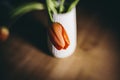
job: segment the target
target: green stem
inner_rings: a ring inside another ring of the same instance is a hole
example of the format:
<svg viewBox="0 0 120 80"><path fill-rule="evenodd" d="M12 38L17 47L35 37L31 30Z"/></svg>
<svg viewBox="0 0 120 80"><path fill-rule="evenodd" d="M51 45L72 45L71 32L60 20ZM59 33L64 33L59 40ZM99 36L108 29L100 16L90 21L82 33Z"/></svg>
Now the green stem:
<svg viewBox="0 0 120 80"><path fill-rule="evenodd" d="M21 6L17 8L11 12L11 18L15 18L15 17L23 15L34 10L41 10L45 9L45 6L41 3L36 2L32 2Z"/></svg>
<svg viewBox="0 0 120 80"><path fill-rule="evenodd" d="M52 0L46 0L46 3L48 12L51 22L54 22L53 17L52 15L55 14L57 14L56 6L54 1Z"/></svg>
<svg viewBox="0 0 120 80"><path fill-rule="evenodd" d="M48 12L51 22L54 22L51 10L48 8Z"/></svg>
<svg viewBox="0 0 120 80"><path fill-rule="evenodd" d="M11 12L10 13L10 20L11 18L9 25L8 26L10 27L23 15L34 10L44 10L45 9L45 5L41 4L43 3L36 2L32 2L27 4L22 5L15 9Z"/></svg>
<svg viewBox="0 0 120 80"><path fill-rule="evenodd" d="M79 1L80 0L76 0L72 2L67 11L68 13L70 11L76 6Z"/></svg>
<svg viewBox="0 0 120 80"><path fill-rule="evenodd" d="M61 14L64 10L64 4L65 0L61 0L60 5L59 11Z"/></svg>

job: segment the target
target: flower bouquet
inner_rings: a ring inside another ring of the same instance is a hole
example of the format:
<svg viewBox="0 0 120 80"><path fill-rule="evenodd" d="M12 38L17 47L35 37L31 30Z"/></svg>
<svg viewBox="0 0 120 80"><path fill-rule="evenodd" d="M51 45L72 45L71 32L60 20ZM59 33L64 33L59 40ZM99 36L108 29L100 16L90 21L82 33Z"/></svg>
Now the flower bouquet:
<svg viewBox="0 0 120 80"><path fill-rule="evenodd" d="M13 19L17 17L19 17L29 12L36 10L42 10L46 9L48 13L49 17L50 23L47 29L48 29L48 42L49 48L53 55L58 58L63 58L69 56L74 52L76 45L76 10L75 8L77 4L80 1L78 0L68 0L70 1L66 0L46 0L46 3L42 4L44 3L36 2L31 2L20 6L15 9L11 12L11 16L9 16ZM0 39L3 40L7 39L9 31L5 28L6 29L1 29L0 32Z"/></svg>

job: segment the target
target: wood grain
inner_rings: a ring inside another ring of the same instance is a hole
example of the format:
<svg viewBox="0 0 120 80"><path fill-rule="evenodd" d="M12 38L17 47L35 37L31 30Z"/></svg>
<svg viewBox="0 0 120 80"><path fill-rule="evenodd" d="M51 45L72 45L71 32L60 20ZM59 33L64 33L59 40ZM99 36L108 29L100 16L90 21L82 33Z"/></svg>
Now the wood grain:
<svg viewBox="0 0 120 80"><path fill-rule="evenodd" d="M78 28L77 35L77 46L75 51L73 55L67 58L59 59L54 57L48 52L45 34L44 36L43 33L46 33L46 29L44 32L39 32L38 28L37 27L32 28L33 26L28 29L28 26L24 31L23 27L19 27L14 29L12 29L13 33L6 42L2 43L1 42L0 51L0 62L1 68L0 66L1 74L1 78L0 80L120 80L120 76L119 78L120 72L119 67L120 61L119 56L120 58L119 51L119 45L118 37L114 31L112 31L114 28L109 27L110 25L103 24L101 23L99 14L92 14L88 13L83 9L78 8L77 11L77 24ZM19 25L24 22L24 18L17 22L18 26ZM18 29L22 30L18 35L14 32L14 30L18 31ZM32 21L28 21L29 25L33 24L29 22L33 22ZM31 30L35 28L36 32ZM44 28L40 28L40 30L44 30ZM27 21L26 22L25 26L27 26ZM44 16L41 16L41 18L44 18ZM28 16L27 19L29 19Z"/></svg>

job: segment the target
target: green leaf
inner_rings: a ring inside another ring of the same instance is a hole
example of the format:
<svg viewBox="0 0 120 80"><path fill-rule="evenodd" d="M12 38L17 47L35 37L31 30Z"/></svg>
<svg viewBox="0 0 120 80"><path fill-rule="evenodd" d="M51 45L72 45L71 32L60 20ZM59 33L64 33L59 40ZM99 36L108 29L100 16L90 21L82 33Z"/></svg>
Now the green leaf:
<svg viewBox="0 0 120 80"><path fill-rule="evenodd" d="M57 13L56 6L53 0L46 0L47 9L48 7L52 12L56 14Z"/></svg>
<svg viewBox="0 0 120 80"><path fill-rule="evenodd" d="M30 12L34 10L41 10L45 9L45 5L41 4L43 3L35 2L30 2L32 3L28 3L18 7L19 8L14 9L11 13L11 18L15 18L15 17L24 15L26 13Z"/></svg>
<svg viewBox="0 0 120 80"><path fill-rule="evenodd" d="M64 10L64 4L65 0L61 0L60 5L59 11L61 14Z"/></svg>
<svg viewBox="0 0 120 80"><path fill-rule="evenodd" d="M56 14L57 14L57 10L56 7L57 7L54 0L46 0L46 3L49 16L51 21L53 22L53 13Z"/></svg>
<svg viewBox="0 0 120 80"><path fill-rule="evenodd" d="M79 1L80 0L76 0L72 2L67 11L68 13L70 11L76 6Z"/></svg>

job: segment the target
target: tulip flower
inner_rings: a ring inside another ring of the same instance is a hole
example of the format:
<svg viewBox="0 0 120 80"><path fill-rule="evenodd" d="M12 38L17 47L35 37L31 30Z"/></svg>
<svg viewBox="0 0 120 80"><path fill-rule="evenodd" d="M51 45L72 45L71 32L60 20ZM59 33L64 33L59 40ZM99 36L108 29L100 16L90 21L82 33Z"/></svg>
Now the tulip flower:
<svg viewBox="0 0 120 80"><path fill-rule="evenodd" d="M1 27L0 30L0 41L5 41L8 37L9 36L9 32L8 28L4 27Z"/></svg>
<svg viewBox="0 0 120 80"><path fill-rule="evenodd" d="M48 31L50 39L53 45L59 50L68 48L69 44L70 46L70 41L66 32L64 28L60 23L56 22L54 22L53 18L53 14L57 14L66 13L70 12L77 4L80 0L75 0L71 1L71 0L70 1L66 0L46 0L46 3L45 4L38 2L34 2L28 3L19 7L15 9L11 12L12 16L11 14L11 18L16 18L18 15L18 17L21 16L26 13L30 12L34 10L42 10L46 9L48 13L50 20L52 24L52 25L53 26L49 27ZM65 5L66 4L68 5Z"/></svg>
<svg viewBox="0 0 120 80"><path fill-rule="evenodd" d="M59 50L68 48L69 44L70 46L70 41L66 32L64 28L61 24L57 22L53 22L52 25L48 30L50 40L55 47Z"/></svg>

